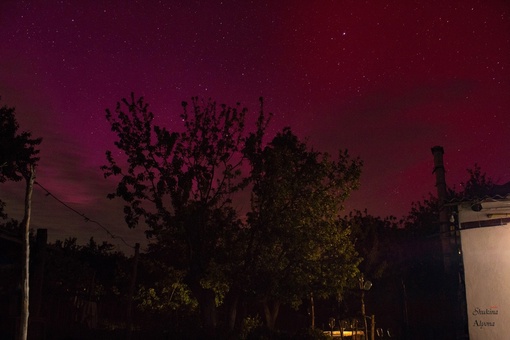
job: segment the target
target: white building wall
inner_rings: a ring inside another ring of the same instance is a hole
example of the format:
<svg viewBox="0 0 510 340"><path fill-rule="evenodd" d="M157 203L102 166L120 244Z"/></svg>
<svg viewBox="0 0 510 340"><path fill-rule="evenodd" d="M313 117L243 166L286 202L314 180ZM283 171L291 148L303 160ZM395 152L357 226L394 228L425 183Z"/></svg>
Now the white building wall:
<svg viewBox="0 0 510 340"><path fill-rule="evenodd" d="M488 202L482 203L483 210L477 212L473 211L470 205L459 206L459 220L461 227L460 236L464 267L467 305L469 334L471 340L484 339L509 339L510 333L510 224L508 223L510 215L510 205L506 202Z"/></svg>

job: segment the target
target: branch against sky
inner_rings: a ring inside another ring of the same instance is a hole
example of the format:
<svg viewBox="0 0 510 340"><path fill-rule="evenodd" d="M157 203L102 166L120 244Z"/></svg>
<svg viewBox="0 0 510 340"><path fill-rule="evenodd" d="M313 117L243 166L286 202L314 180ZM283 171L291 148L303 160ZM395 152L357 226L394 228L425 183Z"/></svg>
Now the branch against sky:
<svg viewBox="0 0 510 340"><path fill-rule="evenodd" d="M30 165L36 165L39 160L38 156L39 152L37 146L42 142L42 138L37 138L33 139L30 132L23 131L19 132L19 125L16 119L15 113L15 108L4 106L0 108L0 183L8 180L19 181L30 176Z"/></svg>

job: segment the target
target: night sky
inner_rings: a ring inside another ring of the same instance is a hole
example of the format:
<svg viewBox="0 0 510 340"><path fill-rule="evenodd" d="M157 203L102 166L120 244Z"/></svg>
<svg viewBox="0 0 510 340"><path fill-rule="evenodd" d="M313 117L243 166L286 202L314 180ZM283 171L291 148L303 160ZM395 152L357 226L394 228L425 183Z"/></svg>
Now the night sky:
<svg viewBox="0 0 510 340"><path fill-rule="evenodd" d="M444 146L448 185L455 186L468 179L466 170L478 163L486 173L502 184L510 180L510 5L507 1L271 1L3 1L0 12L0 105L15 106L21 129L31 131L35 137L43 137L37 181L71 207L97 221L130 244L145 241L141 230L128 230L123 220L120 202L107 201L106 194L114 189L114 182L104 180L99 167L105 163L104 151L113 148L114 136L105 120L105 108L114 108L117 101L133 92L145 97L159 124L171 130L180 129L181 101L198 96L233 105L238 101L256 116L259 96L265 97L265 110L274 113L269 137L286 125L317 150L332 152L346 148L365 162L360 188L347 202L347 209L366 209L373 215L400 217L409 211L411 204L435 192L431 146ZM33 203L32 227L48 228L50 240L76 236L83 244L90 236L122 246L120 239L110 239L101 227L78 216L36 187ZM21 183L0 185L0 198L7 202L7 212L14 218L22 219L23 187ZM238 202L239 209L246 208L246 203Z"/></svg>

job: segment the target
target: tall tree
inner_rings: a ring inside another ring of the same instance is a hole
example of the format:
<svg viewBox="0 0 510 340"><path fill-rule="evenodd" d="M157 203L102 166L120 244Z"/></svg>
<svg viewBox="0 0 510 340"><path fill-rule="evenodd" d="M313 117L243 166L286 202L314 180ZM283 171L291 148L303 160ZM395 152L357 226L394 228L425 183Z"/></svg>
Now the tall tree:
<svg viewBox="0 0 510 340"><path fill-rule="evenodd" d="M32 194L35 177L35 169L39 159L37 146L42 142L41 138L32 139L31 132L19 132L19 125L15 117L15 109L4 106L0 108L0 183L10 180L16 181L25 180L26 184L25 191L25 200L24 217L22 223L24 230L24 266L22 274L22 314L20 320L20 328L19 339L26 339L28 332L29 308L29 267L30 249L29 230L30 226Z"/></svg>
<svg viewBox="0 0 510 340"><path fill-rule="evenodd" d="M132 93L130 100L123 99L112 113L109 109L106 116L118 138L115 144L127 159L127 165L120 165L112 152L107 152L108 165L102 167L105 177L120 176L116 191L108 196L122 198L126 203L124 210L126 221L131 228L143 221L148 228L148 236L156 238L158 251L168 253L168 264L187 271L186 281L199 303L204 328L215 328L217 323L216 308L216 297L225 288L220 279L224 277L222 262L227 238L234 237L241 224L236 211L231 207L232 195L246 186L247 180L241 173L243 158L242 151L246 142L245 123L246 109L217 104L212 101L202 101L195 97L190 104L183 102L183 112L181 118L184 124L184 132L171 132L153 123L154 116L142 98L136 99Z"/></svg>
<svg viewBox="0 0 510 340"><path fill-rule="evenodd" d="M362 164L359 159L351 159L346 151L340 151L337 160L333 160L328 154L309 150L306 143L300 141L289 128L285 128L264 148L252 148L250 154L253 181L252 210L248 218L249 225L247 249L250 270L253 274L250 288L263 301L267 327L274 328L280 305L286 303L297 307L310 293L322 297L334 295L341 291L356 274L359 261L349 236L349 230L338 223L338 215L345 199L349 196L350 192L358 187Z"/></svg>

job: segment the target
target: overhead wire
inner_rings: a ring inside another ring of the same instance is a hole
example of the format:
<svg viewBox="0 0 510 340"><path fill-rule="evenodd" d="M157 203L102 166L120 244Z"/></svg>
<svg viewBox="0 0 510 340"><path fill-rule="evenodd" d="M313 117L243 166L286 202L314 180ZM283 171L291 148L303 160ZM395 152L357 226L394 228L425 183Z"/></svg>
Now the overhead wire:
<svg viewBox="0 0 510 340"><path fill-rule="evenodd" d="M93 223L97 225L104 230L107 234L109 236L113 239L118 239L120 240L128 247L135 249L135 246L133 246L129 244L120 236L114 234L100 222L96 220L94 220L88 217L83 213L80 212L63 201L50 192L50 191L43 186L37 181L36 180L34 184L38 185L40 188L46 192L46 196L50 196L65 207L78 215L83 218L84 218L85 222L89 222Z"/></svg>

